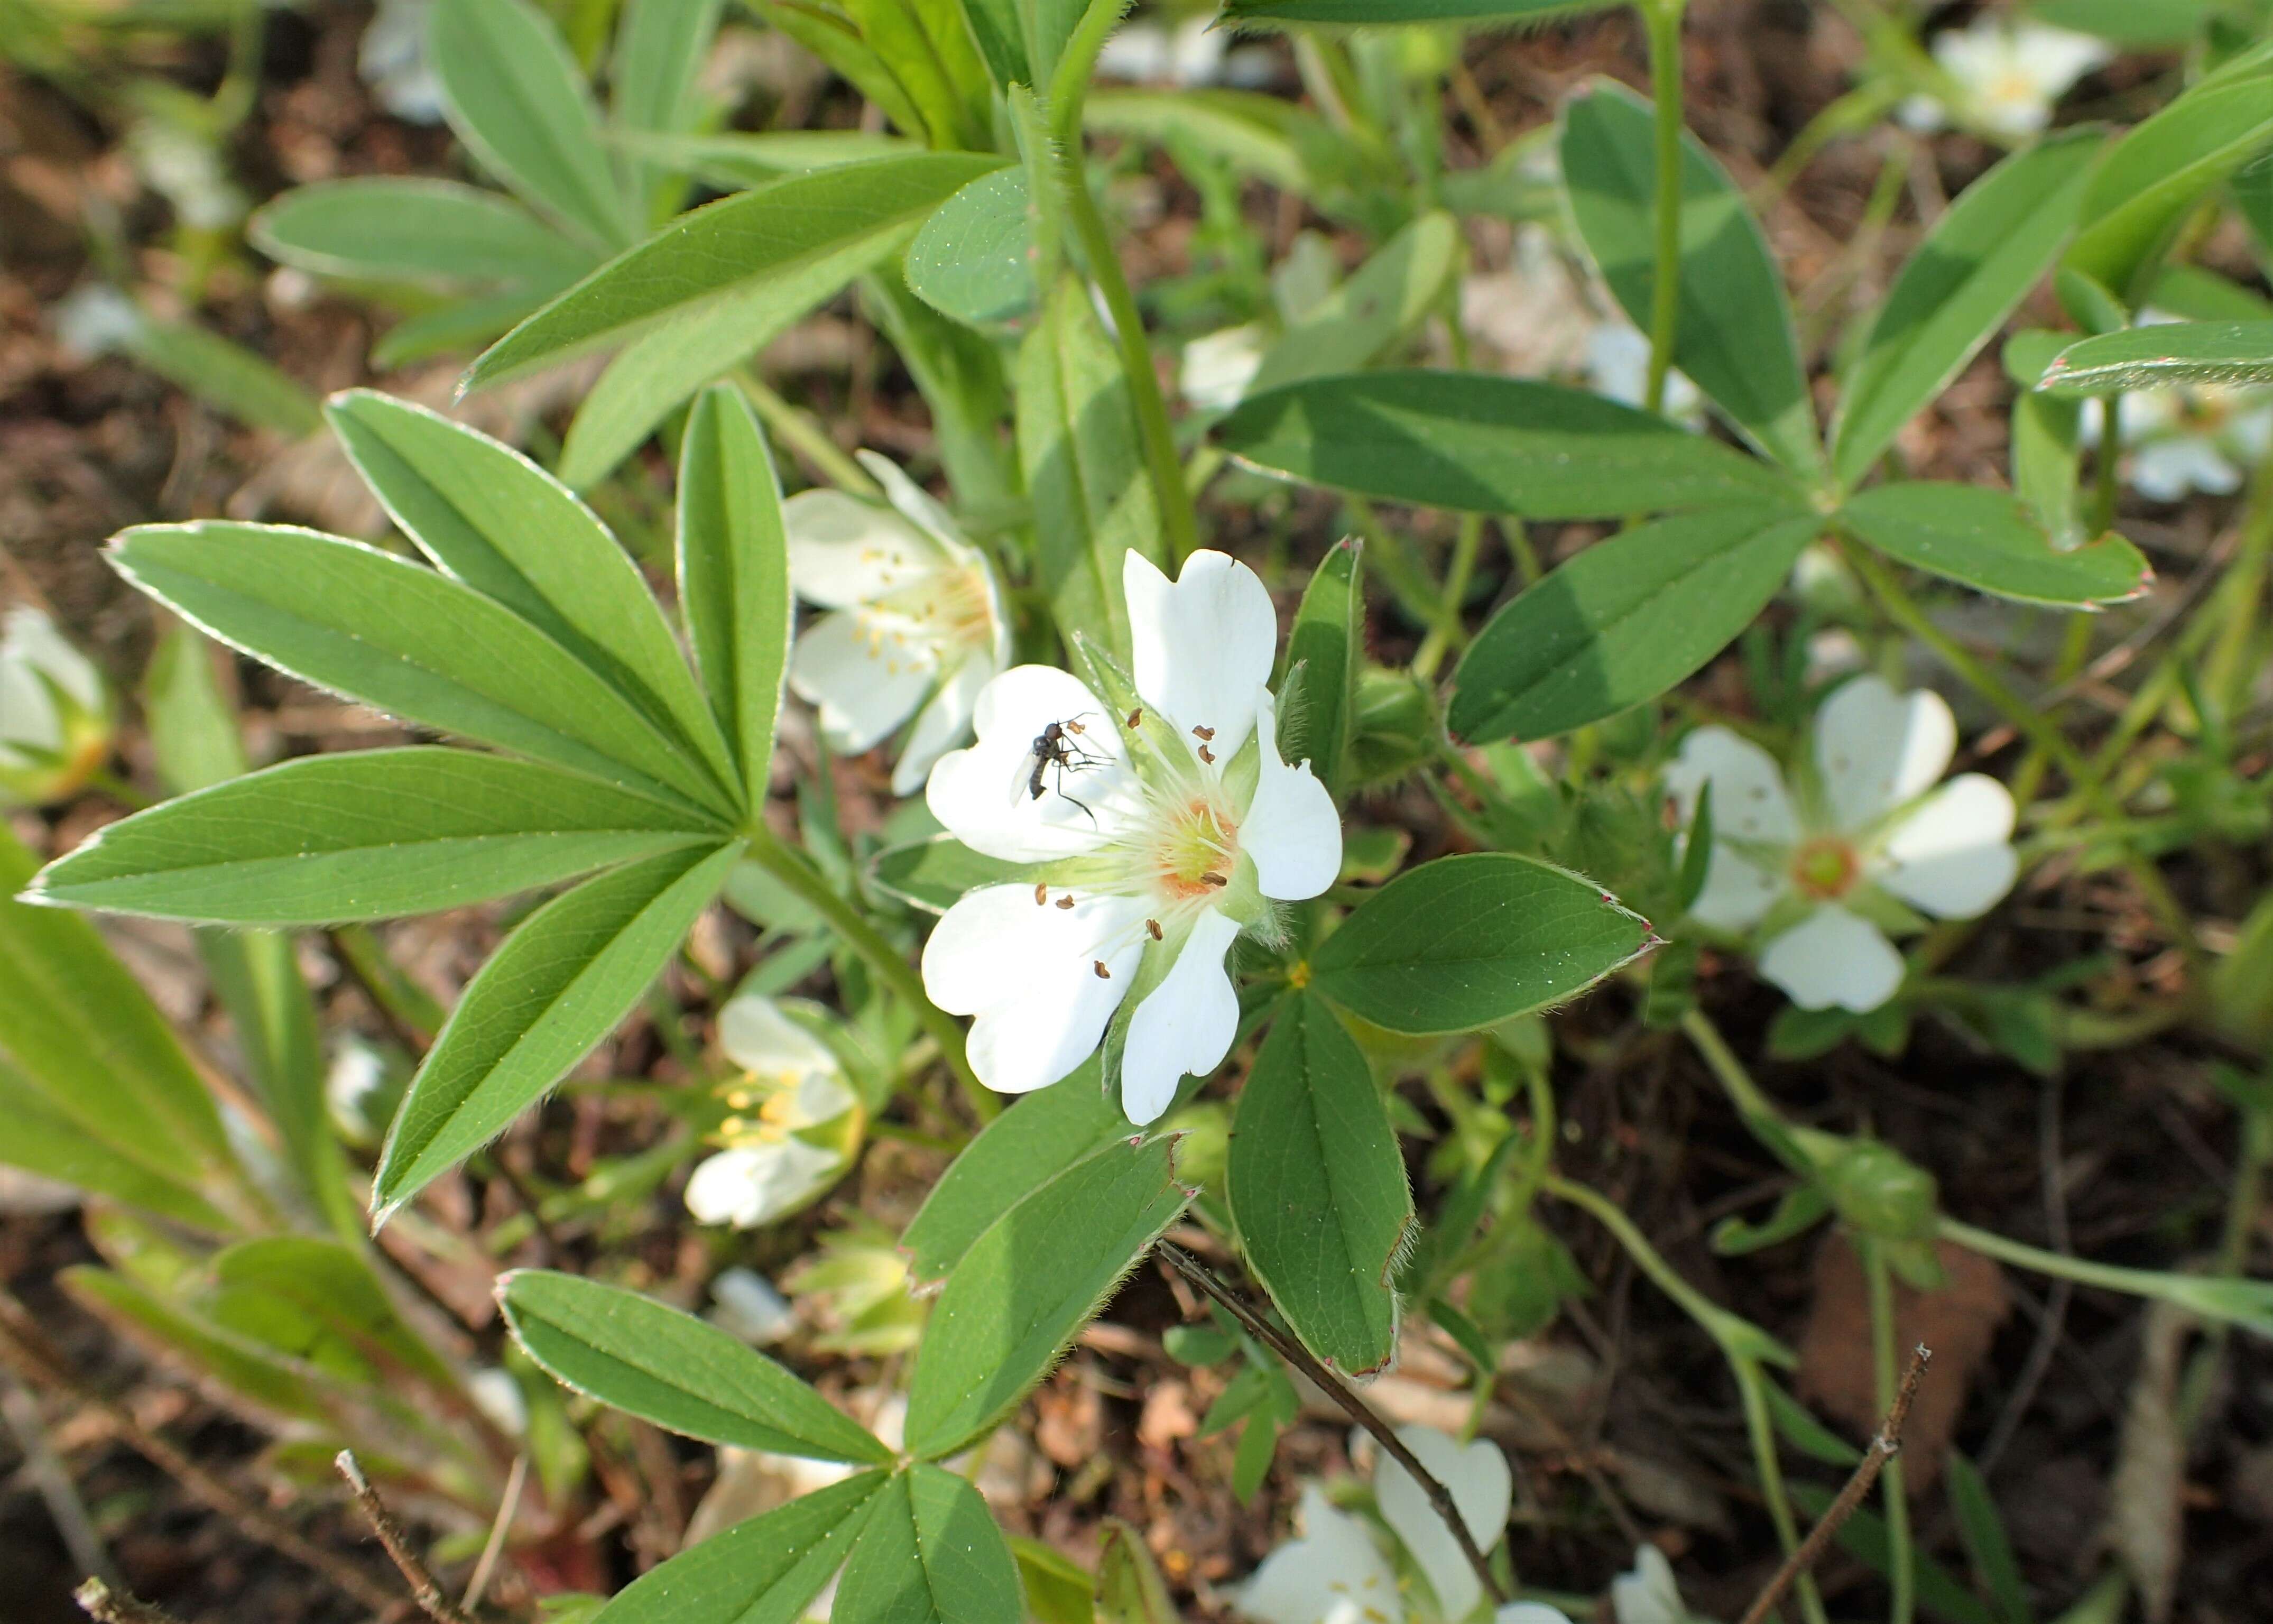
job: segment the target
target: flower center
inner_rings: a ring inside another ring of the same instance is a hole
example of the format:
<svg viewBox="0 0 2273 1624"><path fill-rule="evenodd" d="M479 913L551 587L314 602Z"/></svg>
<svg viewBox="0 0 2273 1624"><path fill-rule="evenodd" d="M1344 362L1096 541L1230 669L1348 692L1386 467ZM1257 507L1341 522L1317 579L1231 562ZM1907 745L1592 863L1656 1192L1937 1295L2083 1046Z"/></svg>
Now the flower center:
<svg viewBox="0 0 2273 1624"><path fill-rule="evenodd" d="M1851 845L1837 837L1825 837L1804 843L1794 853L1790 871L1793 883L1804 895L1818 900L1834 900L1846 894L1860 876L1861 864Z"/></svg>
<svg viewBox="0 0 2273 1624"><path fill-rule="evenodd" d="M1174 903L1211 900L1228 884L1239 856L1236 824L1211 794L1197 792L1169 804L1157 828L1149 854L1155 889Z"/></svg>
<svg viewBox="0 0 2273 1624"><path fill-rule="evenodd" d="M811 1125L800 1108L801 1075L791 1070L748 1072L744 1082L724 1093L724 1101L734 1113L720 1124L719 1137L726 1145L738 1148L781 1143L796 1129Z"/></svg>
<svg viewBox="0 0 2273 1624"><path fill-rule="evenodd" d="M875 606L911 622L911 634L941 649L991 647L994 636L994 608L986 577L980 568L949 567L926 574L918 581L879 598Z"/></svg>

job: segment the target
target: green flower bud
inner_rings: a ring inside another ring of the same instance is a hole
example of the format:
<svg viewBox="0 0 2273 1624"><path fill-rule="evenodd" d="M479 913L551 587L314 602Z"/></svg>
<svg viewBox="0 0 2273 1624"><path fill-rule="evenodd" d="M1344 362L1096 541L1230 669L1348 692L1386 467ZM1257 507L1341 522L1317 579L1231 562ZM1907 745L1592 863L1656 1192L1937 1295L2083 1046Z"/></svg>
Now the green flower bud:
<svg viewBox="0 0 2273 1624"><path fill-rule="evenodd" d="M1881 1142L1868 1139L1851 1142L1823 1165L1823 1184L1841 1218L1857 1229L1893 1241L1924 1241L1932 1237L1938 1215L1938 1186L1932 1176Z"/></svg>

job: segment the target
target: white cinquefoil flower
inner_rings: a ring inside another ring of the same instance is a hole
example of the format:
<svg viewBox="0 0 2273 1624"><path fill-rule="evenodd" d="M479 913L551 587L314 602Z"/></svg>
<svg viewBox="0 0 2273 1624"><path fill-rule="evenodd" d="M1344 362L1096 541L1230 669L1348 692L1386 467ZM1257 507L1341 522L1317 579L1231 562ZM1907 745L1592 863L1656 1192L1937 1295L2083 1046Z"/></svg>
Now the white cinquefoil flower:
<svg viewBox="0 0 2273 1624"><path fill-rule="evenodd" d="M894 464L866 451L859 458L888 494L889 507L828 488L802 492L784 504L792 583L799 596L827 611L805 628L796 641L787 680L792 690L815 708L831 748L852 755L873 748L914 717L891 780L895 794L912 794L941 755L964 737L980 690L1009 664L1011 635L992 571L941 507Z"/></svg>
<svg viewBox="0 0 2273 1624"><path fill-rule="evenodd" d="M1988 776L1966 773L1935 789L1955 749L1955 725L1946 703L1929 690L1898 694L1875 675L1845 683L1815 717L1813 762L1791 787L1767 751L1715 725L1690 733L1666 778L1685 825L1705 786L1712 786L1713 848L1702 891L1689 911L1702 925L1737 934L1757 929L1763 943L1758 968L1804 1010L1840 1007L1858 1013L1879 1007L1898 989L1905 967L1881 924L1903 920L1907 908L1945 920L1977 917L2006 894L2017 874L2017 858L2009 842L2016 814L2009 791Z"/></svg>
<svg viewBox="0 0 2273 1624"><path fill-rule="evenodd" d="M2082 77L2107 63L2114 54L2105 43L2089 35L2027 19L1985 13L1968 27L1942 32L1932 40L1932 53L1954 96L1948 105L1932 96L1913 97L1899 109L1902 121L1914 129L1932 130L1947 119L2004 141L2019 142L2045 129L2059 99Z"/></svg>
<svg viewBox="0 0 2273 1624"><path fill-rule="evenodd" d="M73 793L108 756L111 740L111 721L104 686L94 665L63 637L52 620L41 610L21 605L0 619L0 803L42 804Z"/></svg>
<svg viewBox="0 0 2273 1624"><path fill-rule="evenodd" d="M2117 417L2127 462L2127 482L2142 496L2157 502L2176 503L2197 491L2208 495L2230 495L2240 489L2248 471L2273 453L2273 392L2213 383L2126 392L2118 398ZM2097 447L2103 437L2104 401L2087 402L2079 435L2085 446Z"/></svg>
<svg viewBox="0 0 2273 1624"><path fill-rule="evenodd" d="M1266 687L1277 646L1276 613L1259 577L1225 554L1196 552L1174 583L1136 553L1126 555L1123 583L1132 628L1135 707L1117 711L1065 671L1024 665L997 676L978 699L975 745L941 758L929 779L928 805L948 831L971 849L1006 861L1039 865L1035 880L978 888L953 905L928 939L921 963L926 992L942 1010L973 1018L969 1057L980 1081L1001 1093L1026 1093L1062 1079L1097 1048L1125 1000L1129 1005L1120 1069L1122 1105L1132 1123L1149 1123L1167 1109L1183 1074L1204 1074L1220 1064L1234 1039L1239 1005L1225 957L1241 931L1274 931L1274 902L1311 898L1333 883L1342 855L1339 813L1306 762L1290 767L1279 754L1274 700Z"/></svg>
<svg viewBox="0 0 2273 1624"><path fill-rule="evenodd" d="M684 1196L690 1213L698 1222L751 1229L788 1214L821 1194L844 1170L861 1130L859 1106L836 1054L811 1033L787 1018L769 998L745 994L728 1002L719 1016L721 1047L746 1075L726 1088L725 1101L737 1114L725 1119L719 1132L725 1147L696 1166Z"/></svg>

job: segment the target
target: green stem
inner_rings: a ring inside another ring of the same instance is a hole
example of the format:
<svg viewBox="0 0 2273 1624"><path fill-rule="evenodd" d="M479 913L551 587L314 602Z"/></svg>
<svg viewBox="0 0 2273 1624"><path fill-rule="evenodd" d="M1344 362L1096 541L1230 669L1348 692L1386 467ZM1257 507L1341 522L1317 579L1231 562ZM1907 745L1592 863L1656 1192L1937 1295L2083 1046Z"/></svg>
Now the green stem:
<svg viewBox="0 0 2273 1624"><path fill-rule="evenodd" d="M2097 537L2104 533L2112 524L2120 494L2120 440L2117 429L2120 393L2105 395L2100 402L2102 432L2094 460L2095 485L2088 535Z"/></svg>
<svg viewBox="0 0 2273 1624"><path fill-rule="evenodd" d="M98 767L87 774L84 781L86 787L99 792L131 812L141 812L154 804L147 796L106 767Z"/></svg>
<svg viewBox="0 0 2273 1624"><path fill-rule="evenodd" d="M811 415L792 404L759 380L750 366L738 369L735 380L768 429L831 484L853 494L881 500L881 488L855 460L845 453Z"/></svg>
<svg viewBox="0 0 2273 1624"><path fill-rule="evenodd" d="M1620 1207L1593 1188L1549 1172L1540 1185L1546 1194L1584 1209L1610 1232L1646 1275L1714 1338L1731 1362L1751 1362L1766 1354L1782 1363L1793 1363L1794 1356L1756 1326L1709 1301L1671 1267Z"/></svg>
<svg viewBox="0 0 2273 1624"><path fill-rule="evenodd" d="M1466 515L1459 522L1435 623L1417 651L1413 665L1414 674L1425 680L1433 677L1445 653L1463 644L1467 639L1460 615L1480 551L1483 523L1482 515Z"/></svg>
<svg viewBox="0 0 2273 1624"><path fill-rule="evenodd" d="M1803 1542L1781 1468L1774 1425L1765 1393L1766 1377L1755 1363L1747 1360L1731 1363L1738 1383L1751 1447L1772 1523L1788 1559L1797 1553ZM1807 1624L1827 1624L1827 1614L1811 1572L1802 1570L1793 1583Z"/></svg>
<svg viewBox="0 0 2273 1624"><path fill-rule="evenodd" d="M1729 1096L1751 1132L1794 1172L1812 1179L1821 1171L1813 1158L1808 1155L1781 1114L1763 1093L1708 1017L1694 1006L1682 1015L1682 1029Z"/></svg>
<svg viewBox="0 0 2273 1624"><path fill-rule="evenodd" d="M1653 0L1642 7L1648 34L1654 106L1655 161L1654 232L1655 241L1650 329L1651 347L1646 398L1649 411L1662 410L1677 331L1683 165L1683 83L1682 27L1685 0Z"/></svg>
<svg viewBox="0 0 2273 1624"><path fill-rule="evenodd" d="M2172 1302L2216 1322L2247 1324L2263 1332L2273 1323L2273 1282L2211 1282L2201 1277L2103 1264L2052 1252L1943 1216L1937 1221L1938 1236L1999 1261L2090 1287L2155 1300ZM2262 1287L2253 1297L2222 1305L2214 1298L2206 1298L2202 1287L2217 1283Z"/></svg>
<svg viewBox="0 0 2273 1624"><path fill-rule="evenodd" d="M1899 1380L1892 1279L1882 1248L1870 1236L1855 1236L1866 1275L1878 1410L1882 1415L1894 1410ZM1882 1470L1886 1521L1889 1545L1890 1624L1910 1624L1915 1610L1915 1560L1901 1460L1898 1455L1887 1460Z"/></svg>
<svg viewBox="0 0 2273 1624"><path fill-rule="evenodd" d="M784 844L769 831L755 828L747 835L749 857L825 918L844 944L857 952L880 981L910 1004L925 1031L937 1044L941 1056L964 1089L973 1111L982 1123L992 1120L1001 1109L994 1095L980 1083L970 1067L962 1026L929 1000L919 974L897 949L872 926L851 903L830 886L803 853Z"/></svg>

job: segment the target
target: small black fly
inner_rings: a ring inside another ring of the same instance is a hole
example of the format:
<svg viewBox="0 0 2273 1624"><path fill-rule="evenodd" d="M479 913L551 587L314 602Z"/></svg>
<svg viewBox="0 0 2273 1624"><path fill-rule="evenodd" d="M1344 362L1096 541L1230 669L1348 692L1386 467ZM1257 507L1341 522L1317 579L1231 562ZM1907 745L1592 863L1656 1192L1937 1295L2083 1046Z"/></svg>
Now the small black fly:
<svg viewBox="0 0 2273 1624"><path fill-rule="evenodd" d="M1106 758L1089 750L1082 739L1085 730L1078 718L1064 721L1051 720L1035 738L1022 761L1019 775L1012 789L1014 801L1021 792L1030 800L1039 801L1047 787L1054 787L1061 797L1077 807L1094 822L1094 814L1085 803L1064 792L1063 777L1068 768L1076 771L1103 764ZM1045 777L1054 768L1056 776L1054 785L1045 786Z"/></svg>

